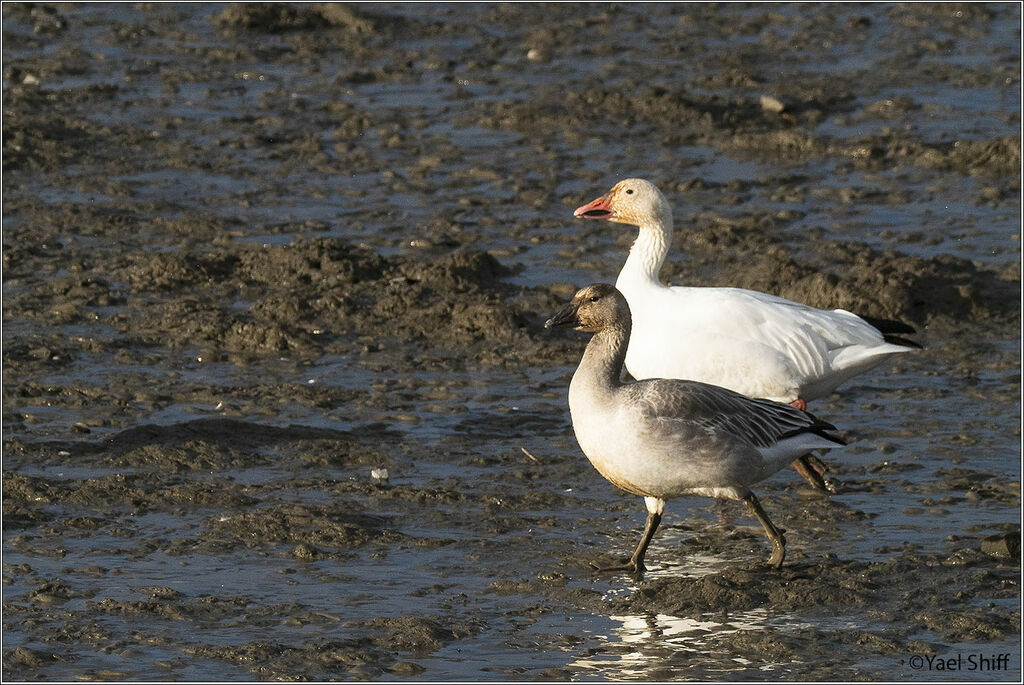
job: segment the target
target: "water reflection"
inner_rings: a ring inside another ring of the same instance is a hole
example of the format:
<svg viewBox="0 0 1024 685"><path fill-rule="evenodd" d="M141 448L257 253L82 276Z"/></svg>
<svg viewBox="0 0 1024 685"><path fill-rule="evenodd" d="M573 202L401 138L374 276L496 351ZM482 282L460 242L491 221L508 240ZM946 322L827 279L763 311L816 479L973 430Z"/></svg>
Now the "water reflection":
<svg viewBox="0 0 1024 685"><path fill-rule="evenodd" d="M604 636L607 644L572 662L569 667L578 670L581 678L596 677L611 679L649 679L698 680L742 671L769 672L792 664L793 660L775 663L760 662L756 665L750 660L739 655L730 655L715 644L723 636L744 631L763 630L768 627L802 628L811 625L795 617L770 616L765 608L750 611L726 614L708 614L698 619L656 614L609 616L614 625L611 634Z"/></svg>

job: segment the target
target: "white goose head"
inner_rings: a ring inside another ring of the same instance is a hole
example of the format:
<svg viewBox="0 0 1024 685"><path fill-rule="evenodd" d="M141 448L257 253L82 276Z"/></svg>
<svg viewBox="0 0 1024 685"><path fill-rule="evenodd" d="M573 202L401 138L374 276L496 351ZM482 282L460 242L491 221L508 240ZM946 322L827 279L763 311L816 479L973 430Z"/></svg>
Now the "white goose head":
<svg viewBox="0 0 1024 685"><path fill-rule="evenodd" d="M575 210L574 216L578 218L599 219L642 227L655 225L666 231L671 230L671 208L664 196L654 184L644 179L630 178L618 182L609 192Z"/></svg>

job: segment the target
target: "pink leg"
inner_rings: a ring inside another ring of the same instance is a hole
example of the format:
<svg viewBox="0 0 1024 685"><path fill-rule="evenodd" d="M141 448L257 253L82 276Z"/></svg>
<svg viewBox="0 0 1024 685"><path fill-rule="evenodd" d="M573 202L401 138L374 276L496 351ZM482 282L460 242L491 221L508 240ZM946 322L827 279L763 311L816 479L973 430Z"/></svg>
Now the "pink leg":
<svg viewBox="0 0 1024 685"><path fill-rule="evenodd" d="M822 491L835 493L836 489L834 484L824 476L828 466L816 456L809 454L800 457L793 462L792 466L813 488ZM807 404L805 398L799 397L789 404L802 411L806 411Z"/></svg>

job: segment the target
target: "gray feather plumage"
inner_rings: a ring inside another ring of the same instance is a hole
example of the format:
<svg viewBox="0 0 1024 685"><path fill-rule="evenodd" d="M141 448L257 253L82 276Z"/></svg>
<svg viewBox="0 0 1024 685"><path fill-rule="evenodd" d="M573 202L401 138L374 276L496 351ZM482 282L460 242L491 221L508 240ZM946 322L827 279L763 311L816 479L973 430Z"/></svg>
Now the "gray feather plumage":
<svg viewBox="0 0 1024 685"><path fill-rule="evenodd" d="M650 379L627 385L623 388L637 406L642 406L653 421L669 417L683 417L695 426L704 427L732 435L753 447L763 448L772 446L781 440L805 432L815 433L833 441L838 445L844 444L841 439L825 431L836 430L834 426L794 407L769 400L750 398L724 388L698 382L663 379Z"/></svg>

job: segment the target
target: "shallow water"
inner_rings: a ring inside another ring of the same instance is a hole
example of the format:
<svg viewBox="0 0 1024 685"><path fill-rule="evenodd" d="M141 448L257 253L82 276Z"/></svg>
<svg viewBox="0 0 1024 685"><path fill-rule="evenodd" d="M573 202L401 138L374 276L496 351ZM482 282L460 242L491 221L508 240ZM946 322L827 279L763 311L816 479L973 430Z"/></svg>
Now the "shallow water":
<svg viewBox="0 0 1024 685"><path fill-rule="evenodd" d="M14 679L840 679L1019 680L1020 324L1020 18L1018 5L613 6L383 5L324 15L315 7L249 9L238 5L4 7L4 678ZM757 287L825 306L911 321L926 348L855 379L811 409L840 427L851 446L826 457L843 488L830 498L812 493L787 469L757 491L788 539L786 567L776 573L758 569L769 545L741 507L696 499L673 501L651 548L645 580L591 574L589 563L631 550L643 520L642 502L612 489L583 459L572 436L564 394L584 340L539 328L575 285L614 279L634 233L627 227L572 220L572 210L630 174L657 181L675 206L677 233L665 276L676 282ZM1006 667L938 672L919 659L1009 653ZM762 94L786 103L782 116L761 111Z"/></svg>

